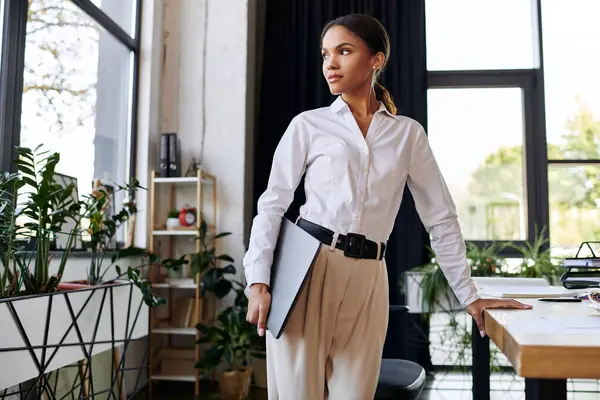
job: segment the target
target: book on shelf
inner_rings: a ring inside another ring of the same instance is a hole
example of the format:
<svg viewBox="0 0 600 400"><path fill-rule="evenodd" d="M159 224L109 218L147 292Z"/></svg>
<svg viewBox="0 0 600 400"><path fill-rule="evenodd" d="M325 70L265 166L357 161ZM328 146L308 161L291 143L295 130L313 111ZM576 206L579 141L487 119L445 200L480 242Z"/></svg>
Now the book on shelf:
<svg viewBox="0 0 600 400"><path fill-rule="evenodd" d="M195 306L195 298L183 297L175 299L175 305L171 319L171 324L173 327L186 328L194 328L198 322L202 319L203 301L201 298L198 303L199 309L199 317L196 319Z"/></svg>

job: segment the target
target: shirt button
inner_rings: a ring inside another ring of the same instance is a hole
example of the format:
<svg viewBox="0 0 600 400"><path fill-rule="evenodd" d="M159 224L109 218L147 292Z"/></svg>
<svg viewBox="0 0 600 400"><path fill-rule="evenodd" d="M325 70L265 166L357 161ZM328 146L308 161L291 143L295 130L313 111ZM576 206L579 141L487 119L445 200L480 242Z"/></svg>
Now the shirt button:
<svg viewBox="0 0 600 400"><path fill-rule="evenodd" d="M359 192L361 195L365 192L363 190L359 190Z"/></svg>

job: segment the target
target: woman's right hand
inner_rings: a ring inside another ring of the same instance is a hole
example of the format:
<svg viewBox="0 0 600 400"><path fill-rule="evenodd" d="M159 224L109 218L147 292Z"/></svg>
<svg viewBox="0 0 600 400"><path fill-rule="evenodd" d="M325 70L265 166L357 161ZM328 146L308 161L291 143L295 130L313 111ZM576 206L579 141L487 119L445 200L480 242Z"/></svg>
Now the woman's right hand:
<svg viewBox="0 0 600 400"><path fill-rule="evenodd" d="M268 290L267 284L257 283L251 286L249 296L247 318L246 316L247 321L257 326L259 336L264 336L266 329L266 323L271 301L271 296Z"/></svg>

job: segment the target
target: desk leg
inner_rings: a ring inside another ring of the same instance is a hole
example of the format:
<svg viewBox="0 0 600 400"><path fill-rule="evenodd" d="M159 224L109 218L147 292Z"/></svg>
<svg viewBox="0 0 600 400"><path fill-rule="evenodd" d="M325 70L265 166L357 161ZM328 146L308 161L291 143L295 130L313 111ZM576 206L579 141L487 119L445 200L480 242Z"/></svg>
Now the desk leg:
<svg viewBox="0 0 600 400"><path fill-rule="evenodd" d="M567 400L567 389L566 380L537 379L525 378L525 391L527 400L543 400L541 399L563 400Z"/></svg>
<svg viewBox="0 0 600 400"><path fill-rule="evenodd" d="M472 360L472 388L473 400L490 400L490 338L486 335L483 339L479 333L479 329L473 319L472 336L472 351L473 355Z"/></svg>

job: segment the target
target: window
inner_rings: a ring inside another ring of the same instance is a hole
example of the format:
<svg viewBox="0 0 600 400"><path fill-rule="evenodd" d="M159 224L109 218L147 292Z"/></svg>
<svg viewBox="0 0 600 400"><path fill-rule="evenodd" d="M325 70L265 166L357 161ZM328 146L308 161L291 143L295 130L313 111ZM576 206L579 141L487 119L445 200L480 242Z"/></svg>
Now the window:
<svg viewBox="0 0 600 400"><path fill-rule="evenodd" d="M136 1L134 0L92 0L92 3L106 14L115 22L127 33L133 37L134 35L135 27Z"/></svg>
<svg viewBox="0 0 600 400"><path fill-rule="evenodd" d="M539 0L490 0L482 3L476 0L460 0L449 2L442 0L426 0L426 39L428 66L428 113L427 128L430 142L456 205L465 240L483 246L493 242L512 242L518 244L533 240L545 227L548 235L548 201L546 193L547 169L544 156L539 153L545 151L545 133L538 117L544 113L543 98L543 87L538 84L543 78L538 63L540 59L536 18ZM510 246L502 250L504 256L516 255Z"/></svg>
<svg viewBox="0 0 600 400"><path fill-rule="evenodd" d="M129 122L131 110L130 98L131 84L131 52L111 35L99 27L91 18L69 1L59 1L48 11L46 1L32 0L27 27L24 82L21 121L21 146L35 147L39 144L52 151L60 151L61 157L57 172L77 179L79 193L90 193L94 178L121 183L127 181Z"/></svg>
<svg viewBox="0 0 600 400"><path fill-rule="evenodd" d="M587 240L598 240L600 236L600 96L600 74L600 27L595 22L595 16L600 15L600 2L593 0L574 0L569 2L542 1L542 22L544 45L546 124L548 147L547 152L549 165L548 179L551 242L554 252L564 255L573 254L581 242Z"/></svg>
<svg viewBox="0 0 600 400"><path fill-rule="evenodd" d="M131 169L133 153L132 136L135 125L135 97L139 40L136 36L139 0L30 0L17 7L9 7L11 29L6 29L4 43L10 42L12 54L22 55L21 64L12 57L9 71L20 78L17 89L7 94L7 102L1 102L0 114L17 115L17 123L10 124L3 122L4 130L0 131L0 143L17 144L34 148L41 144L47 150L60 152L61 159L56 170L66 181L76 180L79 196L90 193L94 181L100 180L104 184L124 184L136 173ZM11 152L4 149L0 153L2 169L10 165ZM121 204L125 194L120 192L113 204ZM11 112L11 105L18 104L17 112ZM124 232L120 232L119 242L124 241ZM20 19L25 23L11 23ZM5 5L6 0L0 0L0 4Z"/></svg>
<svg viewBox="0 0 600 400"><path fill-rule="evenodd" d="M527 0L426 0L426 30L427 64L429 71L450 70L475 70L531 68L534 66L534 56L532 14L532 2Z"/></svg>
<svg viewBox="0 0 600 400"><path fill-rule="evenodd" d="M464 235L466 240L525 240L527 236L527 204L524 191L523 152L524 130L522 92L520 88L450 88L446 89L429 89L428 96L429 117L428 126L430 142L450 191L456 204ZM457 148L457 143L468 143L467 147Z"/></svg>

